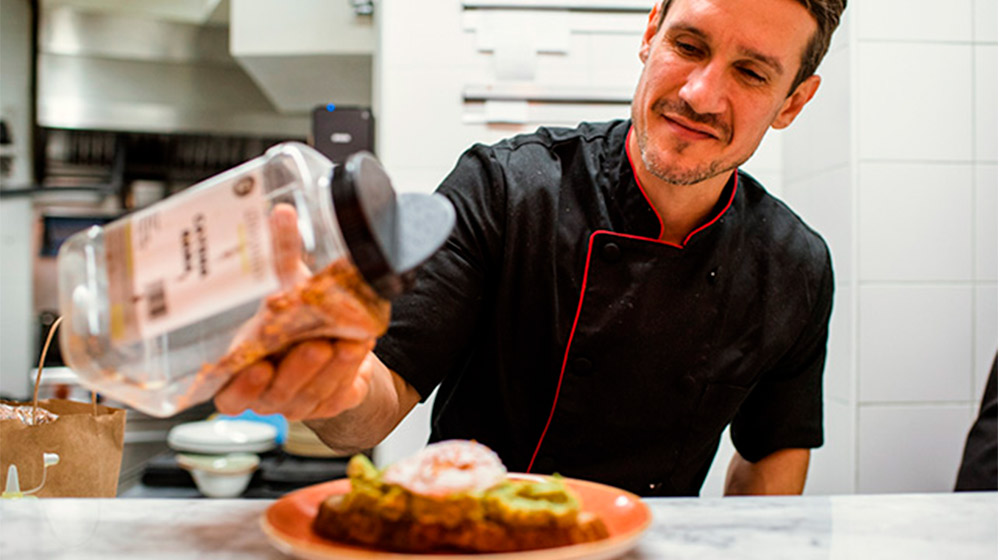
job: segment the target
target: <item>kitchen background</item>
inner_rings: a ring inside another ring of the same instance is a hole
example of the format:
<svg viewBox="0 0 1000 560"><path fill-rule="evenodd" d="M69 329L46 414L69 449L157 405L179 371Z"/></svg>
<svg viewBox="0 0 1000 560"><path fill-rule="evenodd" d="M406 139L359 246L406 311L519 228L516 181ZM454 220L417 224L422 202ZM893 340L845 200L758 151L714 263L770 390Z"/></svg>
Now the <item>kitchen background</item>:
<svg viewBox="0 0 1000 560"><path fill-rule="evenodd" d="M0 394L27 397L30 371L38 356L40 335L54 316L53 249L67 232L137 208L251 157L280 140L310 138L312 131L343 127L374 132L374 141L357 134L382 160L399 190L431 191L472 142L489 142L545 124L572 126L579 121L624 117L640 68L637 51L651 0L380 0L295 0L278 4L268 0L0 0L0 115L4 122L0 218ZM772 132L745 167L824 235L833 252L837 289L825 383L826 445L813 454L807 494L950 491L998 342L997 291L997 0L951 0L946 9L931 0L852 0L823 67L820 92L789 130ZM424 443L430 406L424 404L374 452L385 463ZM137 464L163 446L164 423L130 414L125 459ZM727 435L701 495L719 495L731 447ZM329 103L361 111L312 111Z"/></svg>

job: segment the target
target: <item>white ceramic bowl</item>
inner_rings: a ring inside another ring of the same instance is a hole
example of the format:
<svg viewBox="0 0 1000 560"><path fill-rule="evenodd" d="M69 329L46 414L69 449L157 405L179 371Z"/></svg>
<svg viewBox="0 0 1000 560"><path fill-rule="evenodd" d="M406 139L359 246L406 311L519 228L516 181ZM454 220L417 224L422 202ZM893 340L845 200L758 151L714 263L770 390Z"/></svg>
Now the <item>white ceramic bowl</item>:
<svg viewBox="0 0 1000 560"><path fill-rule="evenodd" d="M200 492L207 497L218 498L232 498L240 496L246 489L260 461L258 455L247 453L234 453L225 455L205 455L183 454L177 455L177 461L180 466L190 472Z"/></svg>

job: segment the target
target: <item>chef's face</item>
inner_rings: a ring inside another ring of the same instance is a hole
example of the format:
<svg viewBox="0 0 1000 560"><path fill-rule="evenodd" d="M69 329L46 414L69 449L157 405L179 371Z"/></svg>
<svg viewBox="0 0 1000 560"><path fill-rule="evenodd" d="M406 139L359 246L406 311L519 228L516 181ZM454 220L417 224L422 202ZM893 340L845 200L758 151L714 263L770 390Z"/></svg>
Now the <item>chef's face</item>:
<svg viewBox="0 0 1000 560"><path fill-rule="evenodd" d="M819 86L819 76L812 76L791 90L804 49L818 26L805 7L794 0L674 0L659 27L659 5L651 13L639 55L644 66L632 103L633 126L644 166L655 176L671 184L695 184L737 167L752 156L768 127L782 128L788 126Z"/></svg>

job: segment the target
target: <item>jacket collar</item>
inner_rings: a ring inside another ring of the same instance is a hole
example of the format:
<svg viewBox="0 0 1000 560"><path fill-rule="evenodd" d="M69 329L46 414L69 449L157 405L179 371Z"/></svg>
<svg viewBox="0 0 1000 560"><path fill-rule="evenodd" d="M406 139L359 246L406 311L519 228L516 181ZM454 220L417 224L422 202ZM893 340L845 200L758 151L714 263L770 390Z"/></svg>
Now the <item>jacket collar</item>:
<svg viewBox="0 0 1000 560"><path fill-rule="evenodd" d="M629 154L627 148L628 135L632 133L631 120L620 122L613 130L607 146L610 152L607 157L610 185L609 209L615 231L654 240L659 239L663 226L660 218L650 203L645 191L635 175L634 165L641 165L638 154L633 154L634 160ZM734 170L715 205L705 221L689 233L681 247L685 247L706 233L710 232L728 214L733 214L739 186L739 173Z"/></svg>

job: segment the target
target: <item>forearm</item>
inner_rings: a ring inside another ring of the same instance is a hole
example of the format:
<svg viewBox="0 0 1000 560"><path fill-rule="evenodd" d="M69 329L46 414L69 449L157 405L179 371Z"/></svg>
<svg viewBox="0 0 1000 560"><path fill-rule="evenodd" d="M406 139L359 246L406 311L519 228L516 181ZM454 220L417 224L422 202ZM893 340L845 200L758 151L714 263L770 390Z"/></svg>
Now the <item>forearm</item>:
<svg viewBox="0 0 1000 560"><path fill-rule="evenodd" d="M373 353L368 356L372 368L368 394L360 404L333 417L306 420L305 424L316 433L322 441L339 455L348 455L373 447L382 441L399 423L419 401L420 396L411 386L385 366Z"/></svg>
<svg viewBox="0 0 1000 560"><path fill-rule="evenodd" d="M753 463L746 460L738 452L734 453L727 472L725 491L725 495L784 495L801 494L804 488L810 456L809 449L781 449Z"/></svg>

